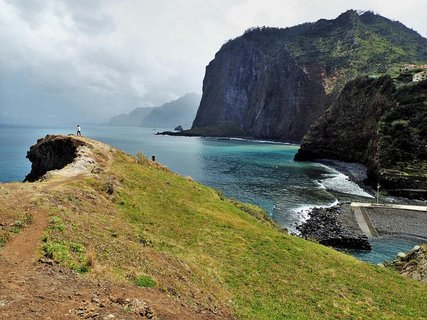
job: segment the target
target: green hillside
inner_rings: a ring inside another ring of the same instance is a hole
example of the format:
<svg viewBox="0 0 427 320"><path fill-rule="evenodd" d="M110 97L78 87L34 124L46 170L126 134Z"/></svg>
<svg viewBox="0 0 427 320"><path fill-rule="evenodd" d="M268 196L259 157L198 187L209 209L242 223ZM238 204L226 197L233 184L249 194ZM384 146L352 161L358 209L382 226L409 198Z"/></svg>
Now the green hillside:
<svg viewBox="0 0 427 320"><path fill-rule="evenodd" d="M234 317L240 319L424 319L427 302L427 287L423 284L404 278L390 270L370 265L328 248L287 234L278 229L259 208L227 199L215 190L173 173L166 168L141 156L135 158L117 150L108 155L96 149L97 160L105 164L88 176L74 178L62 184L55 178L33 184L45 191L33 197L32 204L48 212L51 218L39 253L81 273L85 277L117 283L131 283L137 286L150 287L201 313L220 318Z"/></svg>

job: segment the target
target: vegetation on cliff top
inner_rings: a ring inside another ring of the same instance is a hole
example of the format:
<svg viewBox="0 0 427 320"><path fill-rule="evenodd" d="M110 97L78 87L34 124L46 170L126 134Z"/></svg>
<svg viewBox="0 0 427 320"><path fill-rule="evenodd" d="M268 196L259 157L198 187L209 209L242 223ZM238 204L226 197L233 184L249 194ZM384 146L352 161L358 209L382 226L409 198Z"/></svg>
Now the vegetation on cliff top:
<svg viewBox="0 0 427 320"><path fill-rule="evenodd" d="M112 167L106 167L91 176L76 178L64 184L57 185L55 180L35 183L45 191L32 199L32 204L50 213L51 218L40 254L47 256L66 266L83 273L86 277L106 280L119 283L132 283L136 286L152 287L201 312L214 313L221 317L232 316L243 319L420 319L424 317L427 294L427 286L404 278L389 270L367 264L323 246L286 234L272 224L261 209L224 198L217 191L171 172L166 168L141 156L134 158L120 151L113 151Z"/></svg>
<svg viewBox="0 0 427 320"><path fill-rule="evenodd" d="M408 28L399 22L393 21L369 11L360 14L354 10L349 10L334 20L322 19L314 23L308 23L285 29L264 27L250 29L242 36L242 40L253 42L262 50L269 52L277 50L283 45L292 52L299 63L310 65L314 63L324 66L328 77L337 72L337 91L341 90L345 83L359 75L379 72L384 74L390 66L405 63L425 63L427 59L427 53L425 49L425 39L416 32Z"/></svg>

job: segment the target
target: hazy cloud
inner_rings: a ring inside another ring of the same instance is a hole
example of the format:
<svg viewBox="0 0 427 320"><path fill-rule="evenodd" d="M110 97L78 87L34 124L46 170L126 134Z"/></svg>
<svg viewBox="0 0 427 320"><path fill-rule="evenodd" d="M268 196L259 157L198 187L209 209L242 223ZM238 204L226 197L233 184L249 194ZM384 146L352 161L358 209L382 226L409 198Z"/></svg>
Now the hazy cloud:
<svg viewBox="0 0 427 320"><path fill-rule="evenodd" d="M191 91L200 92L206 66L223 43L229 39L238 36L249 27L263 25L285 27L322 18L334 18L348 9L372 10L392 19L399 21L427 36L427 23L423 12L427 12L427 3L423 0L406 1L404 5L400 1L366 0L358 1L332 0L327 2L318 0L173 0L160 0L156 1L136 0L0 0L0 122L34 122L46 124L84 122L103 122L112 115L146 105L158 105Z"/></svg>

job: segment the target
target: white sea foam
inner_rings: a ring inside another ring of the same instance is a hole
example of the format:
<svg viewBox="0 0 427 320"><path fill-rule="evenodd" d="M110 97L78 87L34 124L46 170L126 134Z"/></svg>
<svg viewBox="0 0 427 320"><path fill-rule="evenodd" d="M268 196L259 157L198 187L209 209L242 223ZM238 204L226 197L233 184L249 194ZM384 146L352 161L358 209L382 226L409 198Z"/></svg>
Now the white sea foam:
<svg viewBox="0 0 427 320"><path fill-rule="evenodd" d="M293 213L297 215L298 217L299 222L302 223L306 222L308 220L310 211L315 208L329 208L334 206L338 204L338 200L336 200L332 202L332 203L324 205L303 205L296 208L292 209Z"/></svg>
<svg viewBox="0 0 427 320"><path fill-rule="evenodd" d="M226 139L238 141L243 141L254 142L264 144L275 144L288 145L292 145L291 143L276 141L265 140L261 140L251 139L243 138L229 137L231 138L226 138Z"/></svg>
<svg viewBox="0 0 427 320"><path fill-rule="evenodd" d="M332 168L322 165L328 169L330 173L324 175L324 179L320 179L319 183L325 187L328 190L336 191L342 193L354 195L364 197L371 198L375 198L368 193L355 183L349 179L349 177L342 173Z"/></svg>
<svg viewBox="0 0 427 320"><path fill-rule="evenodd" d="M289 226L288 227L292 233L299 235L300 233L296 228L297 225L300 225L306 222L309 218L310 211L315 208L329 208L339 204L338 200L336 200L331 203L326 205L303 205L296 208L292 209L292 212L295 217L296 224Z"/></svg>

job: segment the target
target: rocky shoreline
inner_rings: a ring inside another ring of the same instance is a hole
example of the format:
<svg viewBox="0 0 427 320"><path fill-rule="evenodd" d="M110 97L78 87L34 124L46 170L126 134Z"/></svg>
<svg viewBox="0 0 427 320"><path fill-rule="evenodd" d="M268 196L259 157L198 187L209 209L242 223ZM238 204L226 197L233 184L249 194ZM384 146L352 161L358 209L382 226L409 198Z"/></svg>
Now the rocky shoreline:
<svg viewBox="0 0 427 320"><path fill-rule="evenodd" d="M400 252L394 260L390 262L385 262L383 266L391 268L397 271L404 276L420 281L427 283L427 243L422 245L417 245L407 253Z"/></svg>
<svg viewBox="0 0 427 320"><path fill-rule="evenodd" d="M328 208L313 208L309 214L309 219L297 228L303 238L315 241L327 246L344 249L371 250L371 246L367 238L360 229L355 219L353 211L349 203L344 203Z"/></svg>

